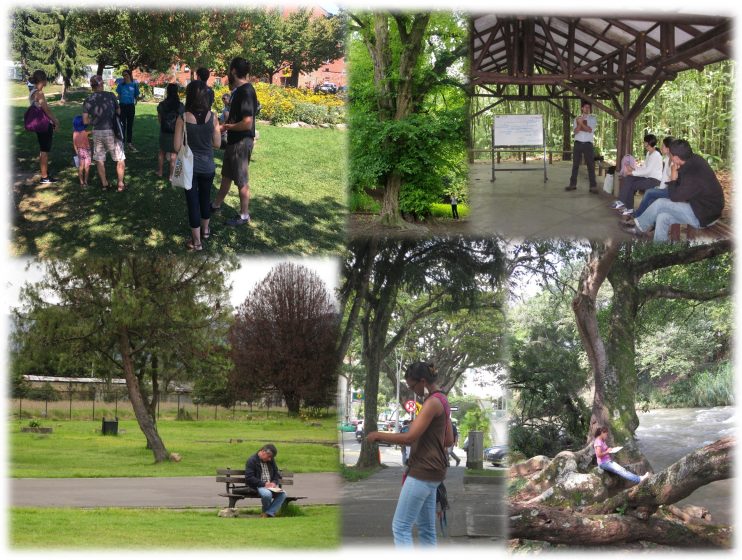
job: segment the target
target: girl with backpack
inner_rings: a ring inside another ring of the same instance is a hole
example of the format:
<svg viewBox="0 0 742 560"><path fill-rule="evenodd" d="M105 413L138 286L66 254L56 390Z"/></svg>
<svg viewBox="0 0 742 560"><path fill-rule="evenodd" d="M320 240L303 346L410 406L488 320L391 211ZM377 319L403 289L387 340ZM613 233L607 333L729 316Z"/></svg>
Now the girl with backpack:
<svg viewBox="0 0 742 560"><path fill-rule="evenodd" d="M157 109L158 120L160 124L158 163L157 175L162 178L165 158L167 157L169 164L169 175L171 179L173 173L177 152L174 148L173 144L176 122L179 116L183 115L185 111L185 107L180 100L178 93L178 84L172 83L167 85L166 90L166 96L164 100L158 104Z"/></svg>
<svg viewBox="0 0 742 560"><path fill-rule="evenodd" d="M408 366L405 377L408 388L418 396L425 398L420 414L413 420L407 433L390 433L370 432L367 437L369 442L380 441L402 445L412 445L403 484L392 524L395 547L411 547L413 543L412 536L413 525L417 525L420 545L436 546L436 499L439 487L445 478L448 465L447 448L455 443L450 416L450 407L446 397L436 384L437 375L432 364L417 362Z"/></svg>

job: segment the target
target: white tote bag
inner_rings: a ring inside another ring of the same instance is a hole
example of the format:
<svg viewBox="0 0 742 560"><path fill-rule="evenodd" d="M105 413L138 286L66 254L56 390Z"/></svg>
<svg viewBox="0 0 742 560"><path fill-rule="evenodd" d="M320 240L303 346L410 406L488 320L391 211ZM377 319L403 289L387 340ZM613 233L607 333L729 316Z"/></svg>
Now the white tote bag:
<svg viewBox="0 0 742 560"><path fill-rule="evenodd" d="M603 188L604 192L605 192L612 195L613 193L613 182L614 176L611 174L606 173L604 181Z"/></svg>
<svg viewBox="0 0 742 560"><path fill-rule="evenodd" d="M193 154L188 145L187 140L187 126L183 117L184 141L177 155L171 181L173 186L184 188L186 190L190 190L192 186L193 172Z"/></svg>

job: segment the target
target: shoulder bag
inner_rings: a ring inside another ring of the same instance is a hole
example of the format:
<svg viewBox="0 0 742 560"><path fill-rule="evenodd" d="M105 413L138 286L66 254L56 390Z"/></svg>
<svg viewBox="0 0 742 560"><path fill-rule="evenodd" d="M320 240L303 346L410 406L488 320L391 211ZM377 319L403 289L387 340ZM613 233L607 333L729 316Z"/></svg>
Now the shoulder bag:
<svg viewBox="0 0 742 560"><path fill-rule="evenodd" d="M190 190L192 186L193 170L193 154L187 143L187 124L183 115L183 127L184 139L181 147L177 154L175 165L171 181L173 186L184 188L186 190Z"/></svg>

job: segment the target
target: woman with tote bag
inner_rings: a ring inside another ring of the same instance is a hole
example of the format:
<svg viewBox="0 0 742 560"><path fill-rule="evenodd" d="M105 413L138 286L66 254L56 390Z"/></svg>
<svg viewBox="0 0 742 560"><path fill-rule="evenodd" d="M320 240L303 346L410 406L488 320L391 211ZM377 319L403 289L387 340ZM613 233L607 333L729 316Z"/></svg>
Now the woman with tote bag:
<svg viewBox="0 0 742 560"><path fill-rule="evenodd" d="M202 240L210 237L210 195L215 174L214 149L221 145L221 133L217 116L209 107L208 89L203 81L195 80L188 84L186 91L185 114L176 121L174 140L174 147L178 154L172 181L174 185L184 187L192 238L185 244L188 251L202 251ZM188 182L188 168L190 164L190 182ZM186 181L181 186L178 181Z"/></svg>

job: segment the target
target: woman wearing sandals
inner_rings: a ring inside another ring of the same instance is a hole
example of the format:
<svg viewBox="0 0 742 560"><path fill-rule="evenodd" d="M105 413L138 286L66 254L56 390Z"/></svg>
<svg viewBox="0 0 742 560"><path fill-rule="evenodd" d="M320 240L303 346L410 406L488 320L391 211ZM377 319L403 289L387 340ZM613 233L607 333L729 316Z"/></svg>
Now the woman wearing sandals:
<svg viewBox="0 0 742 560"><path fill-rule="evenodd" d="M395 547L412 547L412 527L417 524L420 545L436 546L436 498L438 488L445 478L448 465L447 449L455 442L450 417L450 407L446 397L437 386L435 369L432 364L417 362L408 367L405 376L406 385L417 395L426 397L420 413L410 425L407 433L390 433L370 432L367 437L369 442L380 441L402 445L411 445L408 467L393 519L392 525Z"/></svg>
<svg viewBox="0 0 742 560"><path fill-rule="evenodd" d="M32 87L29 93L29 104L41 108L51 121L46 132L36 132L40 150L39 158L41 179L40 183L45 184L57 182L57 179L52 177L48 174L48 155L51 150L54 130L59 128L59 121L50 110L43 92L44 87L47 85L47 74L42 70L36 70L33 74L30 80Z"/></svg>
<svg viewBox="0 0 742 560"><path fill-rule="evenodd" d="M179 151L185 140L193 153L193 175L192 188L184 191L188 210L189 224L191 228L191 239L185 244L189 251L202 251L202 239L208 239L210 235L209 223L210 215L210 196L215 174L215 166L213 149L221 145L221 134L217 115L210 110L208 89L205 83L199 80L189 82L186 91L185 113L182 118L177 118L173 143L175 151ZM183 137L187 134L187 140Z"/></svg>

